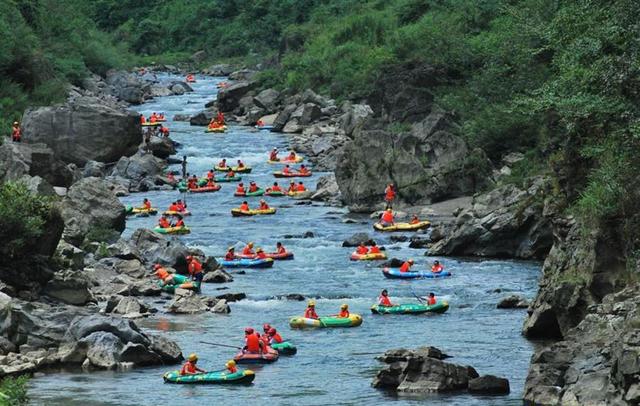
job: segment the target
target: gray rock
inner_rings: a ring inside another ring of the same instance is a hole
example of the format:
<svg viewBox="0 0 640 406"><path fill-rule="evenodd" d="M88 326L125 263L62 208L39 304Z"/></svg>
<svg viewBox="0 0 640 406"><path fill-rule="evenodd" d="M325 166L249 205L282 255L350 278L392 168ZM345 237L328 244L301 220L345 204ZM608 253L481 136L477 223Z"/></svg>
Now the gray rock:
<svg viewBox="0 0 640 406"><path fill-rule="evenodd" d="M217 96L217 104L219 109L224 112L230 112L239 106L239 100L249 92L254 89L256 85L255 82L241 81L220 90Z"/></svg>
<svg viewBox="0 0 640 406"><path fill-rule="evenodd" d="M162 137L152 136L147 146L154 156L163 159L165 159L172 155L176 153L174 142L170 138L166 137Z"/></svg>
<svg viewBox="0 0 640 406"><path fill-rule="evenodd" d="M63 261L63 265L69 268L76 270L80 270L84 268L85 262L84 264L85 253L84 251L70 244L63 240L61 240L58 245L56 249L56 254L57 258Z"/></svg>
<svg viewBox="0 0 640 406"><path fill-rule="evenodd" d="M149 308L146 304L139 300L133 297L129 296L121 296L115 295L111 296L107 302L105 309L105 313L110 313L126 315L131 315L133 314L142 315L149 312Z"/></svg>
<svg viewBox="0 0 640 406"><path fill-rule="evenodd" d="M207 304L203 301L202 297L190 290L176 289L174 299L167 307L167 311L170 313L181 314L192 314L204 312L209 310Z"/></svg>
<svg viewBox="0 0 640 406"><path fill-rule="evenodd" d="M177 83L172 84L170 88L171 91L176 95L181 95L187 92L189 92L193 91L192 88L185 83L179 82L175 82Z"/></svg>
<svg viewBox="0 0 640 406"><path fill-rule="evenodd" d="M221 269L217 269L212 271L205 274L203 280L204 283L227 283L233 281L233 277L228 273Z"/></svg>
<svg viewBox="0 0 640 406"><path fill-rule="evenodd" d="M95 332L108 332L113 334L119 338L119 340L125 343L130 342L149 345L149 339L139 328L135 323L131 321L109 316L101 317L93 315L87 316L80 316L73 319L67 326L65 337L67 341L77 341L86 337Z"/></svg>
<svg viewBox="0 0 640 406"><path fill-rule="evenodd" d="M96 331L79 340L87 345L86 357L94 367L108 369L114 369L118 366L120 352L122 351L123 345L119 337L111 333L102 331Z"/></svg>
<svg viewBox="0 0 640 406"><path fill-rule="evenodd" d="M111 176L131 180L135 182L139 182L146 178L152 178L161 174L162 174L166 165L165 161L150 154L140 152L130 157L122 157L118 162L112 171Z"/></svg>
<svg viewBox="0 0 640 406"><path fill-rule="evenodd" d="M213 313L229 314L231 311L230 307L225 299L221 299L209 310Z"/></svg>
<svg viewBox="0 0 640 406"><path fill-rule="evenodd" d="M52 185L65 187L70 186L73 181L73 171L63 162L55 156L53 150L48 147L44 144L33 144L4 142L0 147L0 181L4 182L9 181L16 181L26 176L30 176L34 177L38 176L42 178Z"/></svg>
<svg viewBox="0 0 640 406"><path fill-rule="evenodd" d="M190 125L197 126L207 126L210 122L212 118L216 117L218 111L214 109L207 109L200 112L193 116L189 119Z"/></svg>
<svg viewBox="0 0 640 406"><path fill-rule="evenodd" d="M354 234L346 240L343 241L342 246L345 247L356 247L362 244L369 246L375 242L368 233L358 233Z"/></svg>
<svg viewBox="0 0 640 406"><path fill-rule="evenodd" d="M334 204L338 204L341 202L341 198L340 191L335 178L335 175L331 174L332 175L326 175L319 178L316 184L316 190L311 197L312 200L319 201L323 201L328 202Z"/></svg>
<svg viewBox="0 0 640 406"><path fill-rule="evenodd" d="M282 132L288 134L301 132L303 130L303 126L300 123L298 118L291 118L282 129Z"/></svg>
<svg viewBox="0 0 640 406"><path fill-rule="evenodd" d="M468 387L469 392L476 394L497 395L501 395L508 394L510 391L509 381L505 378L501 378L491 375L485 375L469 380Z"/></svg>
<svg viewBox="0 0 640 406"><path fill-rule="evenodd" d="M279 112L273 123L273 131L279 132L283 130L289 119L292 113L296 110L297 106L294 104L290 104L285 106L283 110Z"/></svg>
<svg viewBox="0 0 640 406"><path fill-rule="evenodd" d="M203 61L207 58L207 54L206 51L202 50L200 50L195 52L190 56L190 58L191 60L196 63L199 63Z"/></svg>
<svg viewBox="0 0 640 406"><path fill-rule="evenodd" d="M72 305L84 305L95 300L90 290L90 282L82 271L68 270L66 271L60 271L55 273L53 278L45 285L43 293L46 295Z"/></svg>
<svg viewBox="0 0 640 406"><path fill-rule="evenodd" d="M19 182L23 183L26 187L31 193L43 196L56 196L56 193L52 186L44 179L39 176L33 176L25 175L19 179Z"/></svg>
<svg viewBox="0 0 640 406"><path fill-rule="evenodd" d="M316 121L322 117L322 113L320 108L318 105L311 103L307 103L302 106L302 111L299 120L299 124L304 126L312 123Z"/></svg>
<svg viewBox="0 0 640 406"><path fill-rule="evenodd" d="M269 112L273 112L275 110L280 94L277 90L269 88L262 91L252 99L256 106Z"/></svg>
<svg viewBox="0 0 640 406"><path fill-rule="evenodd" d="M150 86L149 90L150 96L155 97L164 97L172 95L174 93L169 88L163 85L158 84L154 84Z"/></svg>
<svg viewBox="0 0 640 406"><path fill-rule="evenodd" d="M107 90L111 94L119 99L132 104L140 104L144 102L145 98L149 96L149 85L142 79L136 75L125 71L112 71L107 72L106 82L109 86Z"/></svg>
<svg viewBox="0 0 640 406"><path fill-rule="evenodd" d="M248 69L240 69L242 70L235 71L229 74L229 78L230 80L239 81L252 81L255 76L257 73L256 71Z"/></svg>
<svg viewBox="0 0 640 406"><path fill-rule="evenodd" d="M120 352L118 356L119 362L130 362L136 365L143 366L163 364L162 357L149 349L148 347L141 344L127 343Z"/></svg>
<svg viewBox="0 0 640 406"><path fill-rule="evenodd" d="M410 240L409 248L418 249L422 248L426 248L430 243L429 239L412 236Z"/></svg>
<svg viewBox="0 0 640 406"><path fill-rule="evenodd" d="M142 140L142 134L137 113L106 104L102 99L91 97L82 97L60 105L27 109L24 115L22 124L25 140L30 143L43 143L53 150L56 157L66 162L83 166L87 161L114 162L122 156L133 154Z"/></svg>
<svg viewBox="0 0 640 406"><path fill-rule="evenodd" d="M511 295L500 300L496 307L500 309L526 308L529 306L528 301L524 298L520 296L516 295Z"/></svg>
<svg viewBox="0 0 640 406"><path fill-rule="evenodd" d="M190 120L190 116L187 114L175 114L173 117L173 121L188 121Z"/></svg>
<svg viewBox="0 0 640 406"><path fill-rule="evenodd" d="M87 161L83 169L83 177L98 177L100 178L105 176L106 170L106 166L104 163L91 160L92 161Z"/></svg>
<svg viewBox="0 0 640 406"><path fill-rule="evenodd" d="M216 76L227 76L232 73L234 69L231 65L227 64L217 64L209 67L204 70L203 73L207 75Z"/></svg>
<svg viewBox="0 0 640 406"><path fill-rule="evenodd" d="M167 265L181 272L187 272L185 258L192 252L184 244L175 239L169 239L162 235L146 229L137 229L130 238L131 243L144 259L145 263L150 264L159 263L163 265Z"/></svg>
<svg viewBox="0 0 640 406"><path fill-rule="evenodd" d="M163 336L157 335L148 335L151 340L150 349L160 356L164 363L168 363L171 364L179 362L183 359L182 353L179 347L175 342L168 339Z"/></svg>

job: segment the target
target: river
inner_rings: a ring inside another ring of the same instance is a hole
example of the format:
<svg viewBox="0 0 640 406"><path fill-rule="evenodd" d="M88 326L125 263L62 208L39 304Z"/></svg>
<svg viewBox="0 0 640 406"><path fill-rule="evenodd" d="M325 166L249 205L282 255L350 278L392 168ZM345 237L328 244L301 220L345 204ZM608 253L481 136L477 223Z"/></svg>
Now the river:
<svg viewBox="0 0 640 406"><path fill-rule="evenodd" d="M399 405L424 404L425 400L431 405L519 405L533 346L519 334L525 314L524 310L497 310L496 303L505 295L515 293L531 299L535 294L541 264L532 262L423 257L424 250L408 249L408 242L392 243L389 234L375 234L376 241L387 248L389 255L401 258L414 257L418 269L438 258L454 276L443 280L398 281L384 279L378 264L348 261L351 249L340 246L343 240L356 232L373 232L369 218L352 216L356 224L345 224L346 209L325 206L321 204L301 205L289 198L266 198L278 211L276 215L251 218L231 218L230 209L239 205L241 199L232 197L233 184L224 184L220 192L187 197L193 216L185 218L193 233L178 238L210 255L222 255L228 245L250 241L271 251L278 240L295 253L296 260L277 262L271 270L247 270L245 274L234 274L235 281L224 291L219 284L204 284L203 294L212 296L230 292L245 292L249 298L232 304L230 315L206 314L190 316L160 314L137 322L150 331L165 334L179 343L185 354L197 352L200 358L199 365L206 369L221 369L236 350L200 344L202 340L241 346L245 326L259 328L268 321L287 339L298 345L298 355L283 358L271 365L253 367L257 376L252 386L180 386L163 384L162 374L173 367L138 368L127 372L68 372L40 374L31 381L29 395L35 405L181 405L235 403L294 405L356 405L388 402ZM188 155L189 171L201 175L225 156L231 163L240 158L255 169L243 178L256 180L260 186L271 184L274 167L266 163L267 151L273 147L287 148L287 136L232 125L226 134L205 134L202 127L191 127L188 122L171 122L173 114L194 114L215 97L218 78L199 77L192 93L155 99L137 108L141 113L164 112L167 116L172 138L181 144L177 155ZM380 364L373 358L388 349L403 347L412 348L424 345L436 346L451 356L450 362L474 366L480 374L493 374L510 379L511 395L501 397L484 397L465 395L431 395L414 398L393 396L369 386ZM341 303L348 303L351 311L364 315L364 324L359 328L299 331L289 329L287 321L291 316L303 314L306 303L278 298L291 292L318 298L316 307L320 315L337 313ZM444 315L408 316L373 316L369 309L383 288L387 288L394 302L414 302L413 292L424 295L432 290L440 298L449 300L451 307ZM161 191L122 197L124 204L139 204L143 197L149 197L155 207L164 209L179 195L175 192ZM125 236L139 227L155 227L157 217L128 219ZM312 230L314 238L284 238L303 234ZM320 172L306 182L313 188Z"/></svg>

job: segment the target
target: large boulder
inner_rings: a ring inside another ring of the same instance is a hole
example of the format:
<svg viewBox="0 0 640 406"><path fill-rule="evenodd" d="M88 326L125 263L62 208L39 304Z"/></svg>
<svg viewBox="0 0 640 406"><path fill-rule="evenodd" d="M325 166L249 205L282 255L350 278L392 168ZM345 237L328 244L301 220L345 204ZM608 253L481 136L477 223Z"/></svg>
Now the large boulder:
<svg viewBox="0 0 640 406"><path fill-rule="evenodd" d="M168 238L163 235L147 229L137 229L130 238L131 245L140 253L146 264L153 264L158 263L172 267L180 272L187 272L185 258L194 251L189 249L181 242L175 239Z"/></svg>
<svg viewBox="0 0 640 406"><path fill-rule="evenodd" d="M395 183L398 193L398 199L408 204L430 203L458 196L471 195L487 184L491 170L489 161L481 150L470 150L464 140L451 132L451 125L445 114L433 113L423 121L413 125L409 131L397 133L391 130L376 129L373 123L369 123L370 129L361 129L355 132L353 140L345 145L338 160L339 164L336 169L336 178L344 200L354 210L370 211L382 202L384 184ZM371 154L371 150L380 151L376 154Z"/></svg>
<svg viewBox="0 0 640 406"><path fill-rule="evenodd" d="M77 97L64 104L45 107L30 108L24 114L22 123L25 141L29 143L43 143L53 150L56 157L66 162L82 166L89 160L104 162L114 162L122 156L133 154L142 140L142 134L138 114L106 103L101 99L94 97Z"/></svg>
<svg viewBox="0 0 640 406"><path fill-rule="evenodd" d="M125 208L109 188L108 183L98 178L91 177L82 179L71 187L61 205L61 212L65 222L64 239L74 245L79 246L89 232L98 228L115 230L119 232L123 231L125 227Z"/></svg>
<svg viewBox="0 0 640 406"><path fill-rule="evenodd" d="M112 70L108 72L105 80L108 85L107 91L112 95L125 102L133 104L139 104L143 103L146 97L150 97L150 85L137 75L129 72Z"/></svg>
<svg viewBox="0 0 640 406"><path fill-rule="evenodd" d="M247 69L240 69L242 70L235 71L229 74L229 78L230 80L239 81L252 81L255 76L256 76L257 72L253 70Z"/></svg>
<svg viewBox="0 0 640 406"><path fill-rule="evenodd" d="M70 186L73 181L73 170L55 156L53 150L43 143L39 144L14 143L6 142L0 145L0 182L15 181L24 178L25 176L40 177L52 185L66 187Z"/></svg>
<svg viewBox="0 0 640 406"><path fill-rule="evenodd" d="M341 198L340 191L335 178L335 174L329 174L331 175L326 175L319 178L316 184L316 189L310 199L317 201L322 201L337 205L341 202Z"/></svg>
<svg viewBox="0 0 640 406"><path fill-rule="evenodd" d="M206 126L210 123L211 119L216 117L218 110L209 108L210 109L203 110L189 118L190 125L197 126Z"/></svg>
<svg viewBox="0 0 640 406"><path fill-rule="evenodd" d="M214 76L227 76L233 72L234 70L233 66L232 66L228 64L217 64L209 67L203 70L203 73L207 75Z"/></svg>
<svg viewBox="0 0 640 406"><path fill-rule="evenodd" d="M91 282L82 271L74 270L61 271L56 272L53 277L44 287L43 293L50 297L54 298L68 304L75 305L84 305L90 302L96 302L90 290Z"/></svg>
<svg viewBox="0 0 640 406"><path fill-rule="evenodd" d="M152 136L150 140L147 144L147 146L154 156L163 159L165 159L172 155L176 153L176 149L173 141L169 137L164 137Z"/></svg>
<svg viewBox="0 0 640 406"><path fill-rule="evenodd" d="M276 107L280 94L277 90L269 88L262 91L252 99L255 105L269 112L273 112Z"/></svg>
<svg viewBox="0 0 640 406"><path fill-rule="evenodd" d="M255 88L256 84L255 82L244 81L240 81L220 90L217 96L217 104L219 109L224 112L228 112L232 111L239 106L239 102L242 97Z"/></svg>
<svg viewBox="0 0 640 406"><path fill-rule="evenodd" d="M360 232L354 234L350 237L342 242L342 247L356 247L362 244L368 246L373 245L374 241L369 234Z"/></svg>
<svg viewBox="0 0 640 406"><path fill-rule="evenodd" d="M276 117L273 122L273 131L279 132L283 130L289 120L291 115L297 108L297 104L288 104L280 111Z"/></svg>
<svg viewBox="0 0 640 406"><path fill-rule="evenodd" d="M146 178L153 178L163 173L166 163L165 161L151 154L140 152L130 157L123 157L119 159L111 174L113 176L131 180L135 182L139 182Z"/></svg>

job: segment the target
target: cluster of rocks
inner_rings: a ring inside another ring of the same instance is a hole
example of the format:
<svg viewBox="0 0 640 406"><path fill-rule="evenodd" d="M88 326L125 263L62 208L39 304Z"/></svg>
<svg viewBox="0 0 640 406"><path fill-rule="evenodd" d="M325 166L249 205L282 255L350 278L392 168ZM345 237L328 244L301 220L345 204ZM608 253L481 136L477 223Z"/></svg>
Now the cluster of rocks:
<svg viewBox="0 0 640 406"><path fill-rule="evenodd" d="M415 350L399 349L390 350L377 359L386 364L376 375L372 383L372 387L403 393L444 393L467 392L482 395L497 395L508 394L510 389L508 380L490 375L480 376L473 367L459 365L443 361L449 357L436 347L421 347Z"/></svg>

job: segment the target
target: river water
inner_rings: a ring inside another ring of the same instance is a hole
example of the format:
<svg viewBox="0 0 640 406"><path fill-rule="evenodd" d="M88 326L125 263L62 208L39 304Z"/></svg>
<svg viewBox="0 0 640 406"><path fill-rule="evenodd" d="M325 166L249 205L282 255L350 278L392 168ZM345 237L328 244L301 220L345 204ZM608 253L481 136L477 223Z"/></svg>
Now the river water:
<svg viewBox="0 0 640 406"><path fill-rule="evenodd" d="M295 253L295 260L277 262L273 268L265 270L247 270L245 274L234 273L235 281L225 290L218 284L203 284L203 294L213 296L229 292L245 292L249 298L231 304L231 315L207 314L188 316L162 314L137 322L151 332L164 334L178 342L185 353L197 352L200 358L199 365L206 369L221 369L236 350L202 344L201 340L241 346L245 326L259 328L268 321L287 339L298 345L298 355L283 358L271 365L253 367L257 376L252 386L180 386L163 384L162 374L171 367L138 368L127 372L67 372L46 374L31 381L29 394L34 405L208 405L222 402L289 405L369 404L387 402L399 405L423 404L426 400L431 405L519 405L532 348L519 332L526 313L522 310L497 310L494 305L504 296L515 292L531 299L535 294L541 264L529 262L423 257L423 250L408 249L408 243L392 243L388 234L375 234L378 244L386 246L390 257L415 258L417 268L423 268L438 258L454 276L443 280L398 281L385 279L377 263L349 262L350 248L341 248L341 242L355 232L373 232L369 218L355 216L356 224L344 224L347 210L318 204L300 205L288 198L266 198L278 211L276 215L250 218L231 218L230 209L239 205L241 199L232 197L235 184L224 184L220 192L187 197L193 216L185 218L193 233L178 238L210 255L221 255L229 245L251 241L271 252L278 240ZM265 162L271 147L287 148L287 136L232 125L226 134L205 134L202 127L191 127L188 122L171 122L173 114L193 114L215 97L218 78L199 77L192 94L159 98L137 107L141 113L165 112L173 138L181 144L178 154L188 156L189 172L201 175L225 156L231 163L240 158L254 168L252 174L243 176L265 186L274 181L270 173L275 168ZM502 397L483 397L467 395L394 396L372 388L370 384L380 364L374 358L389 348L413 348L424 345L436 346L451 356L450 362L474 366L480 374L493 374L510 379L511 395ZM351 311L364 315L364 324L358 328L299 331L289 329L287 321L291 316L302 314L306 303L278 298L291 292L318 298L316 307L320 315L337 313L341 303L348 303ZM415 302L414 292L423 295L431 291L451 304L449 311L442 315L410 316L373 316L369 309L383 288L387 288L394 302ZM163 191L122 197L124 204L139 204L143 197L150 198L154 206L164 210L179 193ZM129 218L125 235L129 235L139 227L155 227L157 218ZM306 231L313 231L315 238L297 238ZM313 188L319 173L306 182Z"/></svg>

